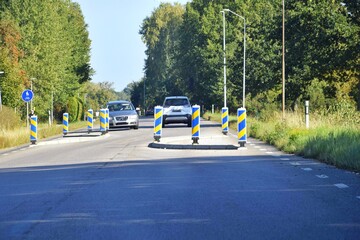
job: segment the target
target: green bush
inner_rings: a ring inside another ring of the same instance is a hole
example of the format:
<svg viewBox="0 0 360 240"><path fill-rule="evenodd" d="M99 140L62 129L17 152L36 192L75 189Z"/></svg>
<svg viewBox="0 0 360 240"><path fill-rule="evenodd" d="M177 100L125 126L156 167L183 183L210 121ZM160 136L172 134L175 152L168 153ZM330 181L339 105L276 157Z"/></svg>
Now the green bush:
<svg viewBox="0 0 360 240"><path fill-rule="evenodd" d="M67 106L67 110L69 114L69 120L70 122L74 122L77 121L78 117L78 112L79 106L77 98L73 97L70 97L68 100Z"/></svg>

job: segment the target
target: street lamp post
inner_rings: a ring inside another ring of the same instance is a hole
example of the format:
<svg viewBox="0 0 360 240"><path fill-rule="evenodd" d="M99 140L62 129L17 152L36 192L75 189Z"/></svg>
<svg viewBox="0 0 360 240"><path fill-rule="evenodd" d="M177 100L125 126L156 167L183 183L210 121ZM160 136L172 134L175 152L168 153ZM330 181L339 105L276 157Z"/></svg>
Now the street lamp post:
<svg viewBox="0 0 360 240"><path fill-rule="evenodd" d="M0 86L0 111L2 111L2 97L1 92L2 88L1 90L1 84ZM0 78L4 73L4 71L0 71Z"/></svg>
<svg viewBox="0 0 360 240"><path fill-rule="evenodd" d="M244 23L244 34L243 39L244 43L243 58L244 58L243 63L243 108L245 108L245 78L246 70L245 72L246 66L246 21L244 17L234 12L229 9L223 9L223 11L220 11L223 13L224 27L224 57L225 55L225 11L229 12L243 19ZM225 56L224 59L224 76L226 75L225 70ZM226 79L226 77L224 77L224 82ZM226 87L226 84L225 85Z"/></svg>
<svg viewBox="0 0 360 240"><path fill-rule="evenodd" d="M221 11L221 12L223 15L223 57L224 59L223 64L224 80L224 107L226 107L226 93L227 89L226 84L226 41L225 34L226 36L225 21L225 11Z"/></svg>

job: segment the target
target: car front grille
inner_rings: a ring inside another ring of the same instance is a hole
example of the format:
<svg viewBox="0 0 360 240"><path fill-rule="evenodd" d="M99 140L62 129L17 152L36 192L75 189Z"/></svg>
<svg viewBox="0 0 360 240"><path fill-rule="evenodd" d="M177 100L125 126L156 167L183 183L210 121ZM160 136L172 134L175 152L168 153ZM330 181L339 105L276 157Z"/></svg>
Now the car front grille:
<svg viewBox="0 0 360 240"><path fill-rule="evenodd" d="M121 116L119 117L115 117L115 120L118 121L126 121L128 118L128 116Z"/></svg>

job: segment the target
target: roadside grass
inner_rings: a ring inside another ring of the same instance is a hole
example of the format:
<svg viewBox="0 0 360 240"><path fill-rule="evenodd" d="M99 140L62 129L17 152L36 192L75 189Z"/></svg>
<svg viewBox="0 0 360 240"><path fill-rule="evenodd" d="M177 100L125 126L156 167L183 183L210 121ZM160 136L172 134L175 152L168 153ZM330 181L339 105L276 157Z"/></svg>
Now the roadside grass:
<svg viewBox="0 0 360 240"><path fill-rule="evenodd" d="M357 113L347 119L339 117L337 114L326 116L315 114L310 115L310 129L305 129L304 114L301 112L287 112L285 120L283 121L281 112L273 112L271 116L264 119L247 116L247 135L261 140L271 144L288 153L294 153L305 157L317 159L323 162L342 168L356 171L360 171L360 125L359 123L360 117ZM214 121L221 122L221 113L212 114L208 112L204 114L204 119L210 119ZM236 130L236 116L229 116L229 127Z"/></svg>
<svg viewBox="0 0 360 240"><path fill-rule="evenodd" d="M4 126L0 128L0 149L4 149L19 146L25 144L30 143L30 127L23 126L19 126L15 128L5 128ZM62 134L63 124L56 124L50 125L46 123L38 123L38 130L37 134L38 136L38 140ZM70 131L73 130L84 128L87 126L87 122L83 121L78 122L70 123Z"/></svg>

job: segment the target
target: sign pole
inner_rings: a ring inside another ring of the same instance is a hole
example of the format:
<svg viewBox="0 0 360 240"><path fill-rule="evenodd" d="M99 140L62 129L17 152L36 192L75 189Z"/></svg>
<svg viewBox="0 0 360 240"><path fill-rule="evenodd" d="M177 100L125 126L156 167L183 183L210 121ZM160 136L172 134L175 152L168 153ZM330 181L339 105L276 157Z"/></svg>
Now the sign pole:
<svg viewBox="0 0 360 240"><path fill-rule="evenodd" d="M29 118L28 105L29 105L27 101L26 103L27 107L26 108L27 112L26 110L27 114L26 112L26 125L28 128L29 124Z"/></svg>

